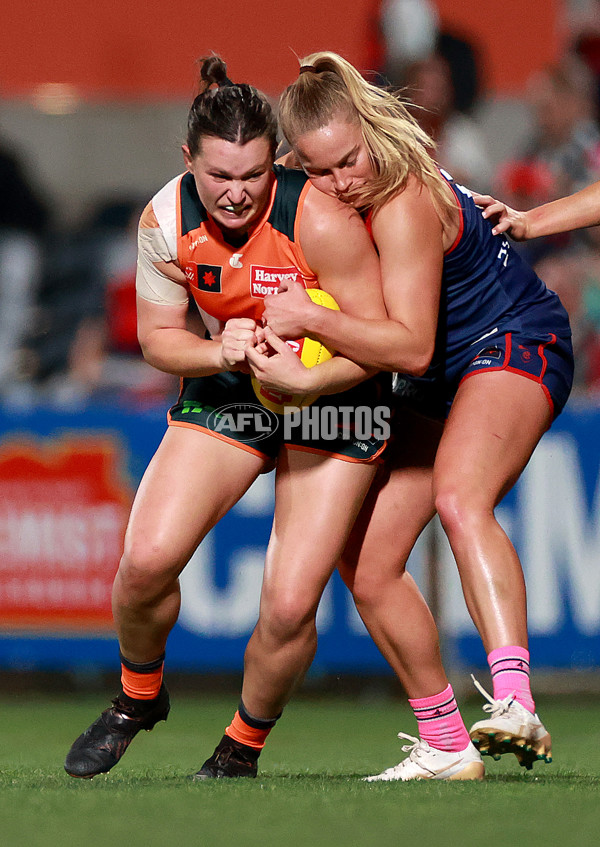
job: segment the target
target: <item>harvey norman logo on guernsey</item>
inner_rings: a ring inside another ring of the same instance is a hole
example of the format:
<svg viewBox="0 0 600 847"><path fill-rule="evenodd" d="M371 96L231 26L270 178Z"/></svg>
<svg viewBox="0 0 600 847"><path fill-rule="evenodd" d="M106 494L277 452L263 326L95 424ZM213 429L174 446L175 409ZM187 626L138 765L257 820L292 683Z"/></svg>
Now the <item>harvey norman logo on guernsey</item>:
<svg viewBox="0 0 600 847"><path fill-rule="evenodd" d="M265 296L277 293L281 283L290 281L305 284L301 273L296 267L281 268L252 265L250 271L250 277L251 297L263 299Z"/></svg>

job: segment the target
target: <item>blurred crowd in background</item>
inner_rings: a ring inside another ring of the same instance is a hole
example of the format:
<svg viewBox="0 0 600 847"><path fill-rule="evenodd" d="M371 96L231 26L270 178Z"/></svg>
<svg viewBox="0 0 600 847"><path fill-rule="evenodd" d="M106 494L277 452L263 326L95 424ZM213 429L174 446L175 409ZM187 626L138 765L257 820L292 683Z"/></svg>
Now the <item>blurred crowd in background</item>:
<svg viewBox="0 0 600 847"><path fill-rule="evenodd" d="M156 372L144 363L136 339L135 302L136 233L138 216L149 197L123 196L102 200L79 226L56 226L50 201L33 181L22 152L3 142L0 135L0 400L13 404L47 403L65 408L79 408L91 400L145 404L172 401L178 388L175 378ZM490 193L519 209L526 209L570 193L600 179L600 2L586 0L584 12L572 15L569 42L561 60L532 77L521 98L530 116L530 130L519 152L493 164L479 107L486 94L481 85L481 57L467 37L444 30L429 0L382 0L372 27L369 68L375 71L375 82L399 89L413 102L412 113L436 141L435 159L460 183L479 192ZM559 293L571 317L577 361L575 394L600 403L600 227L514 245L531 263L548 286Z"/></svg>

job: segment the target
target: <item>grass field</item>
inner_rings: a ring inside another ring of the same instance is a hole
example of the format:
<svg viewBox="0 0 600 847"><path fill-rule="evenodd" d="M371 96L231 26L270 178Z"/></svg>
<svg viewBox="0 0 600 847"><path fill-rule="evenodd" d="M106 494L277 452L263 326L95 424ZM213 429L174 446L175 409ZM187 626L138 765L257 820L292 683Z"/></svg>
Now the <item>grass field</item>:
<svg viewBox="0 0 600 847"><path fill-rule="evenodd" d="M550 845L589 847L600 843L600 703L575 697L540 701L537 706L553 736L553 764L538 763L527 774L511 755L497 763L486 757L487 775L483 784L434 782L365 784L360 777L396 763L403 756L396 731L415 732L413 715L401 701L337 698L292 702L264 749L259 779L194 783L186 779L212 751L236 705L235 698L175 695L170 719L150 733L141 733L114 772L88 782L66 776L61 765L70 743L106 705L101 697L70 697L68 701L29 695L0 700L0 844L30 847L62 845L149 847L181 845L225 845L309 847L427 845L498 847ZM467 724L480 717L479 703L472 702L463 709Z"/></svg>

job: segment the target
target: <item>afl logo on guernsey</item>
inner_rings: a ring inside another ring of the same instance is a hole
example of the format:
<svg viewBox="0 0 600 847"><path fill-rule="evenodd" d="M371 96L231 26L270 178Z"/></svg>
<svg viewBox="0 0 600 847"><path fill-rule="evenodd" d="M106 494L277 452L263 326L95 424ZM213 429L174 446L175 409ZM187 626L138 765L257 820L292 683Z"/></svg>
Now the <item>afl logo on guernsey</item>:
<svg viewBox="0 0 600 847"><path fill-rule="evenodd" d="M202 291L214 293L221 293L221 283L222 267L213 265L190 263L185 266L185 275L188 282L194 287Z"/></svg>
<svg viewBox="0 0 600 847"><path fill-rule="evenodd" d="M281 268L251 265L250 279L251 297L263 299L265 296L277 293L279 287L282 282L286 281L301 282L304 286L304 280L299 270L294 267Z"/></svg>

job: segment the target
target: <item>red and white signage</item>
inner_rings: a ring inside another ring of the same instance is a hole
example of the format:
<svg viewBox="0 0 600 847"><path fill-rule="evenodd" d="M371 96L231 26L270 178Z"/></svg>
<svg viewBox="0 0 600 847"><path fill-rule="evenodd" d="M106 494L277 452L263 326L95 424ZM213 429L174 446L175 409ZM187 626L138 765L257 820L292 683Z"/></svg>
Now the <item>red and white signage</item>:
<svg viewBox="0 0 600 847"><path fill-rule="evenodd" d="M51 442L31 439L17 439L0 445L0 630L19 630L28 629L94 631L112 628L111 589L122 551L123 540L133 493L121 474L121 460L119 446L110 439L74 436Z"/></svg>

